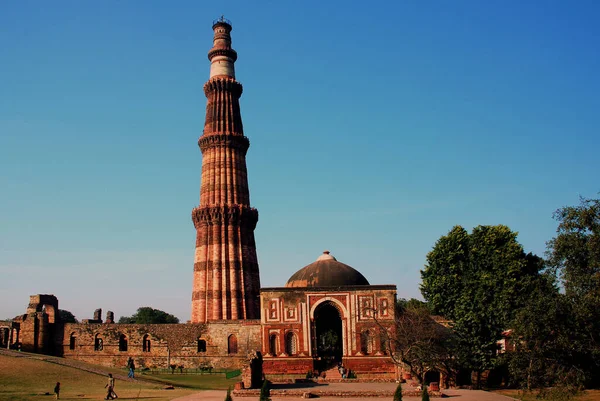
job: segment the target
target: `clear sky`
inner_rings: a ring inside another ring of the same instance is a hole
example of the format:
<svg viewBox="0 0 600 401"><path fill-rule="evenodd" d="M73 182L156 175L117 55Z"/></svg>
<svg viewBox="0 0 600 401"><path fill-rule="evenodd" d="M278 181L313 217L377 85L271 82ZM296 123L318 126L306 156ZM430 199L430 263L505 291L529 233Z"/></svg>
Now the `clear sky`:
<svg viewBox="0 0 600 401"><path fill-rule="evenodd" d="M600 189L598 156L600 148L600 3L596 1L268 1L104 1L0 1L0 319L24 313L31 293L56 294L60 308L72 311L79 319L92 317L93 309L113 310L116 317L133 314L139 306L152 306L189 320L195 234L190 214L199 201L201 154L196 143L203 126L206 101L202 88L210 73L207 52L212 45L212 20L223 14L233 23L232 39L239 56L236 66L237 78L245 87L241 102L245 133L251 140L247 161L252 203L261 213L255 234L263 286L283 286L290 276L328 249L340 261L359 269L372 284L397 284L399 297L419 297L420 270L436 240L458 224L470 229L481 224L504 224L516 231L526 251L542 255L557 226L551 215L558 207L577 204L579 196L596 197Z"/></svg>

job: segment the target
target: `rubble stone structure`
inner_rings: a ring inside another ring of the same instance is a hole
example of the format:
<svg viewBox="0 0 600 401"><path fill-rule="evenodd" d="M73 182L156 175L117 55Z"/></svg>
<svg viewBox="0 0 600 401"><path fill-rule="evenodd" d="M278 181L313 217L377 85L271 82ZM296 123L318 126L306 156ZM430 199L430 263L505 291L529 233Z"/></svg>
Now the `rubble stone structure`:
<svg viewBox="0 0 600 401"><path fill-rule="evenodd" d="M198 142L203 155L200 197L200 205L192 211L192 220L197 231L192 298L192 324L222 320L259 319L259 300L260 282L254 232L258 219L258 212L250 204L245 155L249 147L249 140L244 135L239 103L243 86L235 80L234 64L238 55L231 47L231 24L223 18L213 23L214 39L208 57L211 62L210 77L204 86L204 91L207 98L206 117L203 133Z"/></svg>

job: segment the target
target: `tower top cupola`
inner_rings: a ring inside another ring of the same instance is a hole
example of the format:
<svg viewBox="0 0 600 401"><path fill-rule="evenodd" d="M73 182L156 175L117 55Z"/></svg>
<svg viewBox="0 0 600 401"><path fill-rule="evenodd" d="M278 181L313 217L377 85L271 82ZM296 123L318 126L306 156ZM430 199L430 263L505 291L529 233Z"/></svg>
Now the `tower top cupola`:
<svg viewBox="0 0 600 401"><path fill-rule="evenodd" d="M208 53L208 57L211 63L210 74L210 78L217 77L229 77L235 79L235 71L234 64L237 59L237 52L231 48L231 37L230 33L232 29L231 21L227 20L222 15L220 18L214 21L212 28L214 32L213 46Z"/></svg>

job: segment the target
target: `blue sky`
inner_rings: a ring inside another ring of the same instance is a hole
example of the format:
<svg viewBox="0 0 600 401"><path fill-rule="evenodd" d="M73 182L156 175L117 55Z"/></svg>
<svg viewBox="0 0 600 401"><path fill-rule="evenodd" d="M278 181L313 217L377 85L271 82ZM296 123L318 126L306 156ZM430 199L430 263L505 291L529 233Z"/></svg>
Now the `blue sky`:
<svg viewBox="0 0 600 401"><path fill-rule="evenodd" d="M211 21L223 14L233 22L232 40L239 57L236 65L237 79L245 86L241 102L245 133L252 143L247 158L252 203L261 215L255 232L263 286L282 286L296 270L314 261L325 248L343 262L360 270L372 284L397 284L399 297L419 297L420 269L436 240L458 224L470 229L479 224L505 224L517 232L526 251L542 254L557 225L551 214L560 206L577 204L579 196L596 197L599 191L600 105L600 5L594 1L490 1L251 2L141 1L125 2L35 1L1 2L0 11L0 319L24 313L30 294L52 293L79 318L91 318L94 309L113 310L116 316L131 315L140 306L153 306L189 320L195 233L189 212L199 201L201 154L196 144L203 126L206 101L202 89L210 71L206 54L212 44Z"/></svg>

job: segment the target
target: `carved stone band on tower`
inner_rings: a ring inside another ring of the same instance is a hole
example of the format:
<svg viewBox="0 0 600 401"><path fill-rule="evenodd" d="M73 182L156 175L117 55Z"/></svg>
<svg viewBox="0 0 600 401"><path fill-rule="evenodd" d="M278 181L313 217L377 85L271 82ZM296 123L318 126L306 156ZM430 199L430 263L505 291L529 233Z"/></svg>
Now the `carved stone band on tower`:
<svg viewBox="0 0 600 401"><path fill-rule="evenodd" d="M245 154L249 147L249 141L244 135L239 103L243 86L235 80L234 64L238 55L231 47L231 23L222 17L213 23L214 35L213 46L207 54L211 63L210 78L203 87L207 98L206 117L203 133L197 142L203 154L201 180L200 205L192 210L192 219L197 232L192 299L192 324L218 320L259 319L259 300L260 282L254 232L258 219L258 211L250 206Z"/></svg>

